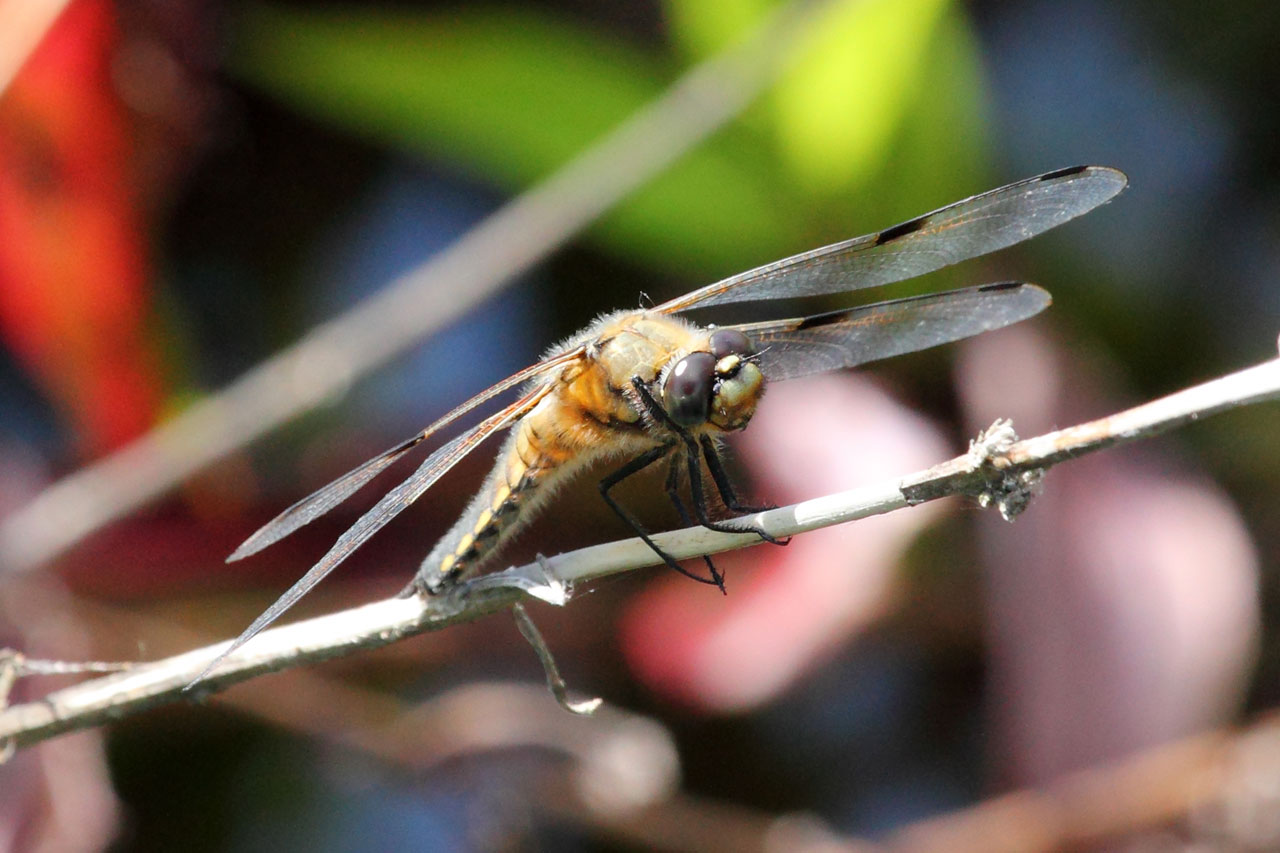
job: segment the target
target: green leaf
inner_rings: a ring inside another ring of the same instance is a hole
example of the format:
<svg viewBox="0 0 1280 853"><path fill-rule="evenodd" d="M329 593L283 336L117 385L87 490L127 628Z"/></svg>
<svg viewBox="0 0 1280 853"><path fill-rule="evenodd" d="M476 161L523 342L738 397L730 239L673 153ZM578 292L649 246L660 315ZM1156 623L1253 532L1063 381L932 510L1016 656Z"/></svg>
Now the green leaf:
<svg viewBox="0 0 1280 853"><path fill-rule="evenodd" d="M664 6L669 30L675 42L686 56L696 60L708 57L727 47L758 23L772 9L778 5L777 0L718 0L712 3L701 0L668 0Z"/></svg>
<svg viewBox="0 0 1280 853"><path fill-rule="evenodd" d="M776 88L772 100L782 155L795 177L811 190L820 191L860 184L883 168L906 116L916 107L923 89L947 80L926 78L930 44L950 0L897 0L893 2L850 2L834 4L823 20L811 29L810 43Z"/></svg>
<svg viewBox="0 0 1280 853"><path fill-rule="evenodd" d="M912 180L912 164L895 154L903 144L925 157L918 164L930 172L929 158L953 168L961 159L947 145L947 136L958 136L965 154L974 152L967 131L974 130L982 102L972 41L963 38L968 26L949 0L848 0L829 4L819 19L808 26L807 42L770 96L767 114L756 110L751 119L776 138L780 163L805 194L834 199L866 187L886 172L889 162L906 169L896 180ZM758 22L775 3L768 0L736 0L712 5L698 0L667 0L666 7L674 39L696 58L722 48ZM926 135L931 151L914 145L921 123L955 115L957 108L968 111L955 126L939 122Z"/></svg>
<svg viewBox="0 0 1280 853"><path fill-rule="evenodd" d="M299 110L386 145L442 159L515 193L557 168L665 89L671 71L633 46L527 10L459 9L445 15L418 15L359 7L319 10L251 5L238 23L238 42L231 66L245 78ZM766 260L804 242L806 228L800 196L776 180L770 141L748 133L723 134L703 145L592 228L591 235L610 249L699 278L736 271L745 257Z"/></svg>
<svg viewBox="0 0 1280 853"><path fill-rule="evenodd" d="M868 230L985 188L981 177L984 147L982 86L973 38L961 8L943 0L850 0L832 4L812 28L809 46L776 90L730 129L714 136L595 225L587 236L605 249L697 282ZM661 93L676 71L659 57L615 38L529 9L460 8L447 14L397 13L366 7L314 9L254 5L239 19L239 43L231 65L246 79L303 112L386 145L446 161L510 193L521 190L569 160ZM668 0L672 36L688 54L720 50L755 24L770 0L730 0L724 4Z"/></svg>

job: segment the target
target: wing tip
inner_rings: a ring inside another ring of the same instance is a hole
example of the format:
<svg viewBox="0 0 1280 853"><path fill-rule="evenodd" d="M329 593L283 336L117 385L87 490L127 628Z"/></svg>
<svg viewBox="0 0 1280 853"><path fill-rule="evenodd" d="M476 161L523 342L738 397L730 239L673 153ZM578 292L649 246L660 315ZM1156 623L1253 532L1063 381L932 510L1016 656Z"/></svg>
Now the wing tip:
<svg viewBox="0 0 1280 853"><path fill-rule="evenodd" d="M1129 180L1127 174L1121 170L1111 166L1081 164L1051 171L1038 176L1035 180L1041 182L1051 181L1082 176L1086 176L1094 180L1099 180L1109 185L1107 199L1114 197L1126 188Z"/></svg>
<svg viewBox="0 0 1280 853"><path fill-rule="evenodd" d="M1037 301L1034 306L1033 314L1041 311L1049 307L1053 301L1052 294L1045 288L1033 283L1025 282L1021 284L1024 292L1035 295Z"/></svg>
<svg viewBox="0 0 1280 853"><path fill-rule="evenodd" d="M258 553L278 541L292 531L287 531L286 534L267 535L273 528L277 528L281 517L278 517L257 530L247 538L229 555L225 559L226 563L236 562Z"/></svg>
<svg viewBox="0 0 1280 853"><path fill-rule="evenodd" d="M230 554L224 559L226 563L236 562L257 553L262 548L254 546L253 541L253 536L242 543Z"/></svg>
<svg viewBox="0 0 1280 853"><path fill-rule="evenodd" d="M1017 292L1018 302L1018 308L1017 319L1011 320L1005 325L1027 319L1040 313L1049 307L1052 303L1052 295L1048 290L1034 283L1018 281L1004 281L977 286L974 290L981 293Z"/></svg>

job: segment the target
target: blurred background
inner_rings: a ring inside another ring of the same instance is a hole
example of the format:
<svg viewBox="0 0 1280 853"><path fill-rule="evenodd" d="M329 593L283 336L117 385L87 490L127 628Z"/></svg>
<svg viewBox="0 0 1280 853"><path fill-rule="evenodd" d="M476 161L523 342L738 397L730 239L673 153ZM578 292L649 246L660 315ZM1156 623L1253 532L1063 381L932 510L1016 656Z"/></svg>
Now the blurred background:
<svg viewBox="0 0 1280 853"><path fill-rule="evenodd" d="M1266 713L1280 701L1275 575L1280 542L1280 454L1275 406L1259 406L1057 468L1016 525L953 500L722 556L728 596L657 569L596 582L565 609L532 608L571 686L607 699L599 718L574 719L553 704L534 655L505 615L242 685L199 705L176 705L23 751L0 769L0 845L22 850L779 849L880 838L913 849L1280 849L1279 765ZM834 0L814 10L783 71L739 116L499 293L322 403L45 560L11 562L0 566L0 644L51 659L155 659L237 634L376 499L365 494L257 558L227 566L224 555L279 510L519 368L605 310L662 300L762 262L879 228L1018 178L1083 162L1120 167L1132 184L1113 204L1025 246L873 294L874 299L1015 277L1043 284L1056 298L1047 314L1014 329L852 373L774 386L751 427L731 442L737 479L754 499L783 504L904 474L960 453L977 430L1004 416L1025 436L1099 416L1276 355L1280 249L1280 7L1266 2L995 2ZM340 4L129 0L0 3L0 61L14 71L0 97L0 515L15 513L61 477L113 453L430 258L659 95L688 69L738 41L773 7L767 0ZM397 592L479 483L495 451L483 447L339 570L290 617L346 608ZM511 562L626 535L597 497L594 474L567 491L509 551ZM656 479L639 478L621 497L656 526L675 523ZM33 700L64 680L24 680L9 700ZM1202 735L1241 725L1243 737Z"/></svg>

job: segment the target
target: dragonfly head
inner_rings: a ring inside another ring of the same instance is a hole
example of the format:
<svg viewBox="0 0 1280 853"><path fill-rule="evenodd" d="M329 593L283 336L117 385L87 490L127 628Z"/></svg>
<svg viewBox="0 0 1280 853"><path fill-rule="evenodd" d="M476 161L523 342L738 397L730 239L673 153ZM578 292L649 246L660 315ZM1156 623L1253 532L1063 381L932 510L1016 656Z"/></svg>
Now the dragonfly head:
<svg viewBox="0 0 1280 853"><path fill-rule="evenodd" d="M731 329L722 329L712 333L709 340L709 351L695 351L681 358L667 374L662 388L663 406L674 422L683 427L694 427L708 422L726 431L742 429L753 415L763 387L763 376L752 358L755 354L754 346L743 333Z"/></svg>

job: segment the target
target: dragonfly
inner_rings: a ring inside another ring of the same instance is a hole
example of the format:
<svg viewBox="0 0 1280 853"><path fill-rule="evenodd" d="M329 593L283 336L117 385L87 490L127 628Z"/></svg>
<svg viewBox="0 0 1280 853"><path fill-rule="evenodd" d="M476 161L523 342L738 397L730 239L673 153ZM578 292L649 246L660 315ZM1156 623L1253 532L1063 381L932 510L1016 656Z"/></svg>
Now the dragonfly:
<svg viewBox="0 0 1280 853"><path fill-rule="evenodd" d="M496 396L519 387L518 398L433 450L414 472L364 513L290 589L260 615L208 669L276 620L359 547L489 437L509 430L492 470L460 518L424 559L406 593L440 595L467 577L493 567L502 547L567 479L594 463L623 460L623 464L599 482L602 498L671 568L723 589L723 578L709 561L710 579L688 572L655 544L642 524L610 494L617 483L662 460L668 460L667 491L683 521L718 530L753 531L764 540L776 541L761 528L711 519L702 483L703 461L726 508L741 514L760 510L739 502L720 457L720 438L746 427L769 383L846 368L951 342L1024 320L1049 306L1050 294L1031 283L1005 282L899 299L803 317L723 326L699 325L681 316L690 310L730 304L818 296L881 286L915 277L1019 243L1088 212L1119 194L1128 183L1123 172L1104 166L1076 166L1035 176L966 199L880 231L806 252L734 275L653 307L607 314L551 351L543 360L482 391L417 433L289 507L248 538L227 560L240 560L264 549L338 506L415 447ZM687 476L693 519L679 494L679 482Z"/></svg>

